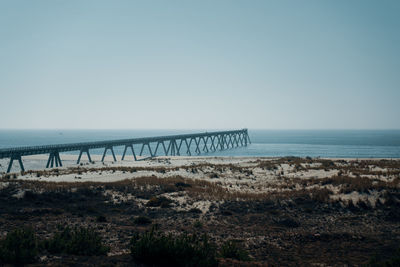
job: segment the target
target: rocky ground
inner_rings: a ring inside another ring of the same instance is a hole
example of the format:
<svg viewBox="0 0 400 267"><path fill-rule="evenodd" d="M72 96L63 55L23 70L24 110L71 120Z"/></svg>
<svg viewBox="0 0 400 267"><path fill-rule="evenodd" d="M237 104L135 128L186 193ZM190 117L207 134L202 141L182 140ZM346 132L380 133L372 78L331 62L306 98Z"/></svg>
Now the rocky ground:
<svg viewBox="0 0 400 267"><path fill-rule="evenodd" d="M4 238L10 230L23 226L33 227L39 236L45 238L51 237L59 225L90 226L97 230L111 249L107 256L84 257L80 256L41 254L37 265L126 266L135 265L129 254L129 241L134 233L148 230L155 225L162 231L174 234L183 232L196 233L206 233L213 242L220 244L228 240L236 240L248 252L252 259L247 265L288 266L362 266L369 263L374 257L383 261L392 257L400 246L400 160L357 160L296 158L155 158L141 164L89 164L76 167L67 167L13 174L3 174L0 183L0 238ZM147 217L151 223L141 223L138 217ZM234 263L221 259L221 264L230 265ZM235 261L237 265L245 264Z"/></svg>

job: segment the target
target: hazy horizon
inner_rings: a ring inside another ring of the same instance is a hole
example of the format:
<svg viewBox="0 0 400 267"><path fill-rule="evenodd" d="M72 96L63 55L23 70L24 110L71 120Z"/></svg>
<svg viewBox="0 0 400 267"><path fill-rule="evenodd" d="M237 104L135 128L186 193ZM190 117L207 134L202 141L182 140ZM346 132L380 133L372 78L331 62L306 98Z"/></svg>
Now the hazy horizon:
<svg viewBox="0 0 400 267"><path fill-rule="evenodd" d="M278 131L400 131L400 128L340 128L296 128L256 128L239 127L235 128L0 128L0 130L50 130L58 131L65 130L65 131L72 130L70 131L78 130L82 130L86 131L97 130L107 131L108 130L112 131L137 130L161 130L159 131L166 130L199 130L237 130L242 129L255 130Z"/></svg>
<svg viewBox="0 0 400 267"><path fill-rule="evenodd" d="M233 129L239 128L289 130L344 130L400 130L400 87L400 15L400 1L394 1L217 1L186 2L182 1L14 1L2 0L0 6L0 128L15 129Z"/></svg>

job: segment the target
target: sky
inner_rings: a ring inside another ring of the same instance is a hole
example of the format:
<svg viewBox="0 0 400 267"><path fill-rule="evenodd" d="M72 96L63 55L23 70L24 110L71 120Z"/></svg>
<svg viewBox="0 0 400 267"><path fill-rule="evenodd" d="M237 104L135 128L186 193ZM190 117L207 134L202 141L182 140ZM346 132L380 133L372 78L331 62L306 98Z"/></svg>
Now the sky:
<svg viewBox="0 0 400 267"><path fill-rule="evenodd" d="M269 1L163 1L39 0L35 1L0 0L0 128L29 129L228 129L242 128L265 129L400 129L400 1L339 0Z"/></svg>

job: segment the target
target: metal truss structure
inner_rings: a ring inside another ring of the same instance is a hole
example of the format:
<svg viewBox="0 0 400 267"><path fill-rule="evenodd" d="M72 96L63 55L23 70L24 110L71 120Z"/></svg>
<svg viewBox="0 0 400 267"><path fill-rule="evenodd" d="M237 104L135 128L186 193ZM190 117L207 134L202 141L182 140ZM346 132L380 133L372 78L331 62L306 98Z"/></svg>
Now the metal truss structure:
<svg viewBox="0 0 400 267"><path fill-rule="evenodd" d="M0 149L0 158L11 158L7 170L9 174L14 160L18 160L21 170L24 171L24 167L22 161L22 156L45 154L49 153L49 157L45 168L62 166L60 155L61 152L80 151L77 164L79 164L83 153L86 153L90 162L91 160L89 149L95 149L104 148L104 152L102 158L103 161L108 150L110 150L113 156L113 160L117 162L113 147L124 146L124 151L122 157L123 161L129 148L132 152L134 159L137 160L134 148L134 145L141 145L140 156L142 156L146 147L151 157L156 157L160 149L164 155L180 156L182 151L191 156L192 152L199 154L203 152L207 153L219 150L224 150L241 146L247 146L250 141L247 128L242 130L223 131L199 133L141 138L91 142L53 145L22 147Z"/></svg>

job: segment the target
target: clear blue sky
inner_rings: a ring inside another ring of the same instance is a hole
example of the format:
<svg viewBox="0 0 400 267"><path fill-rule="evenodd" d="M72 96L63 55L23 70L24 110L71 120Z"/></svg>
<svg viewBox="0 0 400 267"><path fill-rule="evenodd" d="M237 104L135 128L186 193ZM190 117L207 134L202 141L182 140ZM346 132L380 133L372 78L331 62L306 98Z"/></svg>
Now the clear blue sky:
<svg viewBox="0 0 400 267"><path fill-rule="evenodd" d="M197 128L207 129L216 128L328 129L400 128L400 1L341 0L337 1L142 1L36 1L0 0L0 128L176 128L180 129Z"/></svg>

